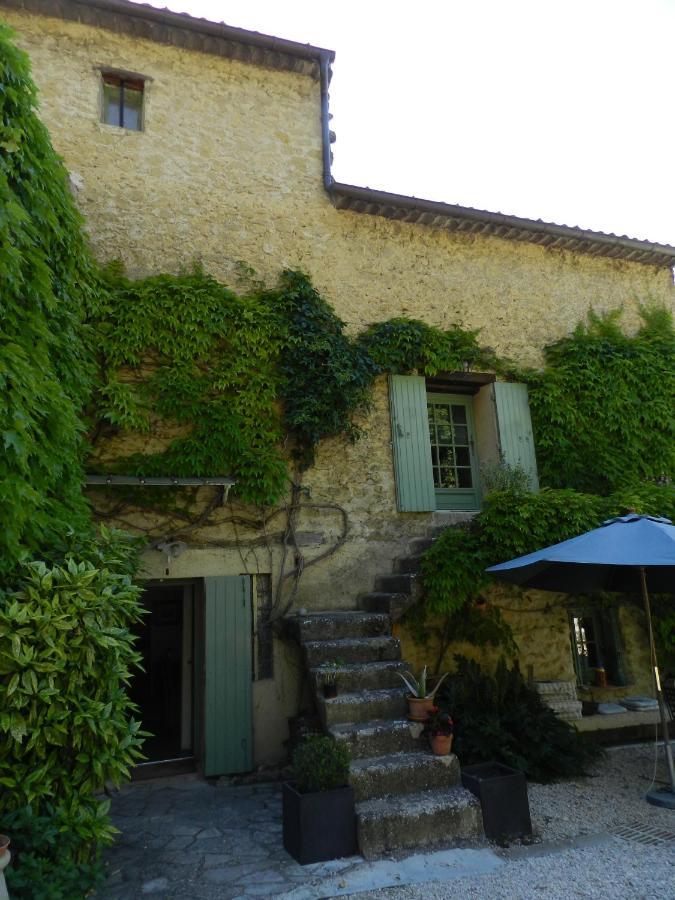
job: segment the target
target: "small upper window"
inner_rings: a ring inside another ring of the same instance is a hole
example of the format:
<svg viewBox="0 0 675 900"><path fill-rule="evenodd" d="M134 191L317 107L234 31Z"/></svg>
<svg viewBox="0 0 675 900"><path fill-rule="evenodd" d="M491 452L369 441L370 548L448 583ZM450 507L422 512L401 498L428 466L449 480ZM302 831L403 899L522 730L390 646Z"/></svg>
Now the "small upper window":
<svg viewBox="0 0 675 900"><path fill-rule="evenodd" d="M102 121L108 124L117 126L132 130L142 130L143 118L143 103L144 83L142 79L104 72L102 76L103 80L103 100Z"/></svg>

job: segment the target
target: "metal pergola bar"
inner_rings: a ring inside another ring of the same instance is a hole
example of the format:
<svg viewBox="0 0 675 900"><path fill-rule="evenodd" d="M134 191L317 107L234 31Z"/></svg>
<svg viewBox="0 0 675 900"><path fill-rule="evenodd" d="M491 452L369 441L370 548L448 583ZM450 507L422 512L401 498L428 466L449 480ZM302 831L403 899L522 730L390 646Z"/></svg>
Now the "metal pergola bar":
<svg viewBox="0 0 675 900"><path fill-rule="evenodd" d="M200 478L190 478L143 476L103 475L85 475L85 484L93 486L115 486L120 485L135 486L222 486L229 490L236 482L232 478L219 476Z"/></svg>

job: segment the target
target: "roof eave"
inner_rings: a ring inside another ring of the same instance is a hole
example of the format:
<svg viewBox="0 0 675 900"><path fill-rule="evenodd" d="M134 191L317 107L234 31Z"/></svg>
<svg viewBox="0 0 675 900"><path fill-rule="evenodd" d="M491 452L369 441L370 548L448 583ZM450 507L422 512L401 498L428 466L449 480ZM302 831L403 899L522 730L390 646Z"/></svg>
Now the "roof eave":
<svg viewBox="0 0 675 900"><path fill-rule="evenodd" d="M440 227L453 231L499 237L511 240L530 242L553 249L573 251L625 260L660 267L672 268L675 264L675 247L621 236L476 209L341 183L333 182L328 189L335 206L339 209L380 216L398 221Z"/></svg>

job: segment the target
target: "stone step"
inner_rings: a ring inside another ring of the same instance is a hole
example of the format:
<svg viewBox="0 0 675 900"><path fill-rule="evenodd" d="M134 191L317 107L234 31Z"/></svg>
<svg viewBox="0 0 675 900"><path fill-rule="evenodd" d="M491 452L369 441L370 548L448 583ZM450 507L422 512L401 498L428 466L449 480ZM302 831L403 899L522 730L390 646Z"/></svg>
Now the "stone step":
<svg viewBox="0 0 675 900"><path fill-rule="evenodd" d="M357 663L341 666L335 670L337 688L339 693L348 693L363 690L368 690L401 687L403 683L396 673L406 671L409 667L405 662L397 660L391 661ZM320 693L321 685L320 677L323 670L319 666L310 670L313 681L317 684Z"/></svg>
<svg viewBox="0 0 675 900"><path fill-rule="evenodd" d="M477 511L441 511L437 510L432 515L432 524L428 526L427 531L430 535L435 536L449 527L467 524L477 515Z"/></svg>
<svg viewBox="0 0 675 900"><path fill-rule="evenodd" d="M295 625L297 637L300 642L330 639L373 637L391 634L391 624L388 614L384 612L337 611L300 615L296 616Z"/></svg>
<svg viewBox="0 0 675 900"><path fill-rule="evenodd" d="M435 543L435 539L422 537L414 539L409 542L408 547L411 555L421 555L431 547Z"/></svg>
<svg viewBox="0 0 675 900"><path fill-rule="evenodd" d="M570 681L534 681L533 686L542 697L545 700L552 698L561 698L571 700L577 700L577 688L575 683Z"/></svg>
<svg viewBox="0 0 675 900"><path fill-rule="evenodd" d="M446 529L446 528L457 523L450 521L446 524L434 524L427 527L426 532L426 537L433 539L437 539Z"/></svg>
<svg viewBox="0 0 675 900"><path fill-rule="evenodd" d="M428 746L423 738L418 737L421 727L404 719L387 720L383 719L365 722L334 725L329 730L336 740L345 741L349 749L352 759L381 756L401 752L410 752L426 750Z"/></svg>
<svg viewBox="0 0 675 900"><path fill-rule="evenodd" d="M429 789L447 789L460 783L460 769L458 759L453 753L446 756L436 756L428 752L415 752L391 754L380 757L352 760L349 779L358 801L391 795L401 795Z"/></svg>
<svg viewBox="0 0 675 900"><path fill-rule="evenodd" d="M420 848L427 848L434 844L453 845L462 840L480 838L483 834L482 816L480 802L467 790L459 785L450 788L429 790L398 796L391 796L363 801L356 804L358 846L361 853L366 859L372 859L394 850Z"/></svg>
<svg viewBox="0 0 675 900"><path fill-rule="evenodd" d="M319 711L323 722L326 727L339 724L365 722L375 719L400 718L405 716L407 711L406 688L402 687L391 689L364 691L342 694L330 699L319 696Z"/></svg>
<svg viewBox="0 0 675 900"><path fill-rule="evenodd" d="M417 554L399 558L394 561L394 569L396 573L419 573L421 570L421 566L423 558L423 554Z"/></svg>
<svg viewBox="0 0 675 900"><path fill-rule="evenodd" d="M390 636L344 639L317 641L308 641L303 644L307 665L310 668L339 659L346 663L362 663L374 661L399 660L401 656L400 641Z"/></svg>
<svg viewBox="0 0 675 900"><path fill-rule="evenodd" d="M376 577L375 585L377 592L399 593L412 595L415 591L416 585L419 581L419 575L416 573L407 573L403 574L395 574Z"/></svg>
<svg viewBox="0 0 675 900"><path fill-rule="evenodd" d="M359 599L359 605L364 609L375 612L380 612L388 614L392 622L398 621L416 601L416 598L407 593L400 593L379 591L375 591L361 596Z"/></svg>

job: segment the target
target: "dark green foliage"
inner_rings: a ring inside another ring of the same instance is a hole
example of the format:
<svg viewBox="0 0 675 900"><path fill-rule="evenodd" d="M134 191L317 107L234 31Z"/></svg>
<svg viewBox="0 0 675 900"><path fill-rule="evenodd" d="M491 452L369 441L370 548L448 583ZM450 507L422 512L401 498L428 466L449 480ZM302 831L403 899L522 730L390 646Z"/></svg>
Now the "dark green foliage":
<svg viewBox="0 0 675 900"><path fill-rule="evenodd" d="M571 336L561 340L546 349L546 367L542 373L528 373L529 392L541 482L552 487L567 487L600 494L607 494L635 481L675 476L675 330L670 312L662 308L642 309L643 325L634 336L625 335L619 324L620 311L604 318L591 314L587 325L580 325Z"/></svg>
<svg viewBox="0 0 675 900"><path fill-rule="evenodd" d="M287 271L283 274L276 300L286 320L286 342L280 362L281 379L280 394L284 409L284 419L296 442L295 456L303 469L313 463L316 446L324 438L345 434L354 440L360 432L353 422L353 416L368 409L372 382L377 370L373 362L358 344L351 341L344 333L344 326L303 273Z"/></svg>
<svg viewBox="0 0 675 900"><path fill-rule="evenodd" d="M292 769L297 789L301 793L311 793L330 790L347 785L350 760L349 751L345 744L325 735L310 735L294 751L292 761Z"/></svg>
<svg viewBox="0 0 675 900"><path fill-rule="evenodd" d="M448 330L441 330L422 321L402 317L371 325L358 339L358 344L375 365L378 371L396 374L406 374L414 371L431 376L441 371L463 371L465 364L473 366L479 362L489 365L493 360L487 360L477 341L477 332L454 327Z"/></svg>
<svg viewBox="0 0 675 900"><path fill-rule="evenodd" d="M81 229L81 221L69 192L65 170L35 112L36 96L26 55L11 44L9 31L0 25L0 516L0 576L11 572L19 558L48 546L70 527L86 524L88 513L82 490L83 428L78 415L91 390L91 337L83 323L86 311L96 305L100 289Z"/></svg>
<svg viewBox="0 0 675 900"><path fill-rule="evenodd" d="M280 449L282 434L281 419L276 404L278 389L278 358L285 336L282 318L268 295L240 297L200 271L177 276L161 275L133 282L118 275L110 280L110 296L98 315L97 327L105 377L98 394L98 415L115 427L140 432L147 431L154 417L176 424L184 433L173 440L165 451L116 460L116 469L126 474L206 477L231 474L237 481L236 491L243 501L262 504L279 498L286 482L286 468Z"/></svg>
<svg viewBox="0 0 675 900"><path fill-rule="evenodd" d="M9 891L13 900L77 900L89 895L91 891L102 887L105 880L105 869L98 850L93 851L89 860L81 860L81 841L76 824L65 815L63 810L46 803L43 815L36 815L29 806L2 815L2 827L12 837L12 863L5 871Z"/></svg>
<svg viewBox="0 0 675 900"><path fill-rule="evenodd" d="M284 431L290 436L293 457L300 471L312 464L320 440L341 435L355 441L361 432L354 419L368 410L374 377L385 372L457 370L482 358L475 333L456 328L444 332L418 321L400 318L373 326L355 341L344 333L344 325L302 272L285 270L275 291L257 287L242 298L200 271L178 276L161 275L132 283L116 271L109 275L110 291L97 320L104 378L99 388L97 414L113 428L143 433L149 430L154 416L182 427L185 432L161 452L117 460L116 468L139 475L233 475L237 482L234 492L244 500L264 505L278 501L288 476L281 448Z"/></svg>
<svg viewBox="0 0 675 900"><path fill-rule="evenodd" d="M137 565L137 547L118 533L103 531L100 538L76 538L61 565L32 562L21 566L18 589L0 597L0 824L5 830L29 806L34 834L26 863L47 875L50 866L67 869L95 863L100 845L111 842L113 831L107 815L108 803L96 795L106 782L120 783L140 757L142 734L132 716L135 710L124 689L140 660L128 628L140 619L139 589L131 579ZM45 817L69 833L62 843L51 845L51 829L42 838L38 832ZM13 834L13 848L19 852L16 877L20 880L22 842ZM43 896L70 896L66 893Z"/></svg>
<svg viewBox="0 0 675 900"><path fill-rule="evenodd" d="M510 670L502 657L493 675L484 672L476 662L456 656L457 671L443 685L438 703L454 718L455 751L464 765L495 760L521 771L530 779L544 782L560 777L585 774L587 767L598 752L570 725L557 717L553 711L543 703L537 692L526 684L516 662Z"/></svg>
<svg viewBox="0 0 675 900"><path fill-rule="evenodd" d="M484 508L466 528L447 528L425 554L422 566L427 609L433 613L453 612L476 598L490 581L484 573L486 567L567 539L599 526L605 519L624 513L628 510L671 517L675 516L675 486L668 485L642 484L605 497L568 490L545 489L538 493L501 492L490 495L486 500Z"/></svg>

